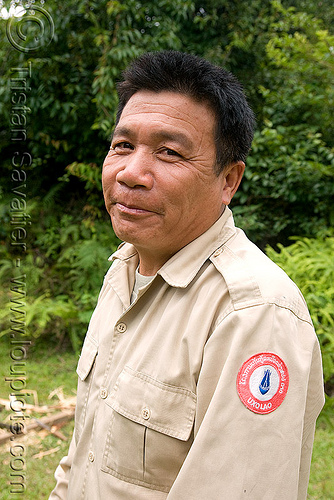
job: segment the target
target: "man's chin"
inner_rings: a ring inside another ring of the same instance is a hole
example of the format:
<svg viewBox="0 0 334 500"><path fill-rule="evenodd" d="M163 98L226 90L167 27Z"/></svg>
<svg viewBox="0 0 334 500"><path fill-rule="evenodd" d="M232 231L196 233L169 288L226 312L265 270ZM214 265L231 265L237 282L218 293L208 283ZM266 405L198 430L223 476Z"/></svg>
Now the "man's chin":
<svg viewBox="0 0 334 500"><path fill-rule="evenodd" d="M112 223L113 230L115 234L119 239L123 241L139 247L144 247L149 244L150 238L146 233L146 232L143 228L142 232L139 228L129 227L132 225L126 224L128 225Z"/></svg>

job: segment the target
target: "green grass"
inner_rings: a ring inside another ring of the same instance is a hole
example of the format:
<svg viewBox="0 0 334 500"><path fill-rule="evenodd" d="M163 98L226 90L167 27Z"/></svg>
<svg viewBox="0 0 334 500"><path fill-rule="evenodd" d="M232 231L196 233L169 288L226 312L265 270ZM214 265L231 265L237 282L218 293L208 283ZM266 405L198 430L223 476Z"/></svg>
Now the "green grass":
<svg viewBox="0 0 334 500"><path fill-rule="evenodd" d="M23 444L25 448L24 458L26 463L25 480L26 489L24 494L13 494L12 490L16 490L17 486L10 485L11 463L11 458L9 445L1 446L2 465L1 466L0 480L1 500L11 500L15 498L22 498L32 500L42 500L47 499L55 484L54 476L54 472L61 458L66 455L73 428L73 421L61 429L62 433L69 438L67 442L63 441L50 434L47 434L47 431L43 431L30 437L21 438L17 440L17 443ZM35 455L42 451L47 451L50 450L57 450L51 454L36 459Z"/></svg>
<svg viewBox="0 0 334 500"><path fill-rule="evenodd" d="M44 344L40 344L31 348L28 352L26 363L27 381L26 390L36 390L38 395L39 404L53 404L48 397L54 388L62 387L65 394L73 396L76 392L77 377L75 372L78 358L73 352L58 352L55 347L50 347ZM1 350L4 349L4 355L7 350L7 355L1 364L1 370L3 370L3 365L7 364L7 376L9 371L10 353L8 346L1 341ZM7 399L8 397L9 386L7 383Z"/></svg>
<svg viewBox="0 0 334 500"><path fill-rule="evenodd" d="M73 421L61 428L61 432L67 437L68 441L63 441L44 430L37 432L31 432L24 436L17 437L15 441L10 441L0 447L1 464L0 471L0 496L2 500L11 500L15 498L22 498L32 500L46 500L55 483L54 472L59 461L67 452L73 429ZM69 352L58 352L54 346L39 343L39 345L29 349L23 370L27 374L26 391L36 391L38 398L39 405L48 405L57 404L58 400L56 396L49 400L50 393L56 389L61 388L65 397L75 396L77 380L76 372L77 356ZM15 451L22 450L24 465L24 475L26 488L24 494L14 493L10 490L19 491L20 486L10 485L12 469L11 464L12 456L10 452L11 446L19 445L24 448L11 448ZM0 370L2 382L10 373L10 366L13 362L10 357L10 348L9 341L3 338L0 341ZM0 398L8 399L11 391L8 381L0 384ZM0 422L8 422L9 412L3 410L0 414ZM40 451L55 450L50 454L41 458L35 457ZM38 418L46 415L34 413L30 416ZM34 403L33 398L25 398L26 403Z"/></svg>
<svg viewBox="0 0 334 500"><path fill-rule="evenodd" d="M308 499L313 500L329 500L334 499L334 417L332 414L331 421L327 423L320 418L316 430L313 451L309 485L308 492Z"/></svg>
<svg viewBox="0 0 334 500"><path fill-rule="evenodd" d="M15 443L24 445L26 489L23 495L10 493L10 479L11 467L10 442L0 447L1 464L0 471L0 495L2 500L11 500L15 498L22 498L30 500L46 500L54 485L54 471L60 460L67 452L73 428L73 421L64 426L61 430L69 440L63 441L46 431L32 432L25 436L17 438ZM57 399L48 399L49 394L55 389L62 387L65 396L72 396L75 391L77 380L75 370L77 362L77 356L69 352L58 352L54 346L41 344L29 350L26 362L27 382L27 390L37 390L39 405L56 403ZM334 416L328 419L320 418L317 427L314 446L308 495L308 500L334 500ZM8 376L10 368L9 342L1 338L0 343L0 371L2 379ZM8 383L0 385L0 397L8 399L10 390ZM56 450L40 459L35 457L40 451ZM0 414L0 422L5 421L6 414L3 410ZM328 409L325 415L329 415Z"/></svg>

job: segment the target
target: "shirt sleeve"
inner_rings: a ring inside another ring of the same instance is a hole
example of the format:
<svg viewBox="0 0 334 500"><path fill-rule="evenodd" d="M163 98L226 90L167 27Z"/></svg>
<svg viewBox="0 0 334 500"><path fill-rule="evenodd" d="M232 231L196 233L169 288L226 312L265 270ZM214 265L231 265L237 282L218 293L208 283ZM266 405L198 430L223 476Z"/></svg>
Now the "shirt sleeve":
<svg viewBox="0 0 334 500"><path fill-rule="evenodd" d="M55 472L56 485L49 497L49 500L66 500L67 498L68 485L71 466L76 447L74 433L69 448L68 455L62 458Z"/></svg>
<svg viewBox="0 0 334 500"><path fill-rule="evenodd" d="M232 312L221 322L208 341L204 350L202 366L197 385L197 406L194 433L194 442L168 495L168 500L200 500L204 498L218 500L222 498L256 500L262 499L299 500L306 498L307 487L315 421L323 404L323 392L322 369L318 342L311 323L300 319L288 309L271 304L263 304ZM277 408L266 414L259 414L252 411L243 404L238 394L236 381L241 366L254 355L267 352L274 354L284 361L289 373L289 386L285 398Z"/></svg>

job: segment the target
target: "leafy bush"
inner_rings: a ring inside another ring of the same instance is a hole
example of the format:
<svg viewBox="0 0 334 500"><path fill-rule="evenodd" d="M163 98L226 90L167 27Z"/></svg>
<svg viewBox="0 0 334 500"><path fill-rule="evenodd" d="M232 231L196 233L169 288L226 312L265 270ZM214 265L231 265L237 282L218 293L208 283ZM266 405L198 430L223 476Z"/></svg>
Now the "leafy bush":
<svg viewBox="0 0 334 500"><path fill-rule="evenodd" d="M108 257L116 248L118 242L106 218L102 219L89 217L83 218L80 208L72 209L72 214L54 211L43 212L43 204L36 202L27 209L34 221L29 232L29 244L19 271L15 270L15 257L9 243L0 246L0 259L1 264L0 279L5 285L5 291L0 293L1 314L0 318L6 322L2 333L8 333L10 329L10 321L13 316L13 309L20 309L24 316L24 325L28 332L28 337L33 340L46 335L52 342L67 344L68 340L75 351L79 350L91 315L95 305L104 274L109 266ZM22 295L10 291L13 287L13 280L24 273L24 286L21 287ZM2 219L6 219L6 211L9 204L4 203L1 207L2 211ZM12 301L18 299L18 304Z"/></svg>
<svg viewBox="0 0 334 500"><path fill-rule="evenodd" d="M314 237L334 224L334 208L332 202L334 198L334 149L327 147L323 141L320 133L305 125L285 126L276 126L268 120L266 126L255 134L251 154L248 159L241 187L234 197L232 204L237 224L245 230L252 240L263 248L267 244L274 245L278 242L287 244L291 235Z"/></svg>
<svg viewBox="0 0 334 500"><path fill-rule="evenodd" d="M327 237L310 238L296 238L295 242L288 247L278 246L281 251L277 252L268 246L267 251L268 256L282 268L298 286L305 297L320 343L322 352L326 392L330 395L334 395L334 272L334 236L328 234Z"/></svg>

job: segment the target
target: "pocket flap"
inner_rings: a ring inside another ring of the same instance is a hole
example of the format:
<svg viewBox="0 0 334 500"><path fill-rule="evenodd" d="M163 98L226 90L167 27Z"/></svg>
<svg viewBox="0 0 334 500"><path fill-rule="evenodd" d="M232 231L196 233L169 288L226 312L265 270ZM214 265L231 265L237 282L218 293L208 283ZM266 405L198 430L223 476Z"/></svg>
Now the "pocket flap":
<svg viewBox="0 0 334 500"><path fill-rule="evenodd" d="M162 382L151 377L141 372L133 370L129 367L125 367L119 376L116 384L114 390L105 402L118 413L131 420L164 434L184 441L188 440L193 426L196 406L196 395L191 391L185 388L173 386Z"/></svg>
<svg viewBox="0 0 334 500"><path fill-rule="evenodd" d="M92 367L96 356L98 351L98 346L96 341L91 337L87 334L83 345L81 354L78 363L76 372L81 380L84 381L90 373Z"/></svg>

